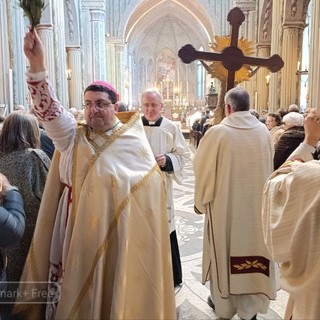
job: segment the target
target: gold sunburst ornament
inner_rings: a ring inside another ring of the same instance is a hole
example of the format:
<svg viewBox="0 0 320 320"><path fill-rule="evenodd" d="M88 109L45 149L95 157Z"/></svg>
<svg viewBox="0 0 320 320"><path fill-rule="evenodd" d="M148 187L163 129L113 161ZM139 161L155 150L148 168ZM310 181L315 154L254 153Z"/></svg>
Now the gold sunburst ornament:
<svg viewBox="0 0 320 320"><path fill-rule="evenodd" d="M228 72L220 61L215 61L209 65L210 72L211 76L220 80L220 81L227 80ZM211 47L214 52L222 52L225 48L230 46L231 41L230 36L215 36L214 41ZM249 80L253 69L248 65L243 65L240 69L235 72L235 82L238 83ZM244 55L248 56L253 54L255 52L253 48L252 42L245 39L242 36L238 41L238 48L242 51Z"/></svg>
<svg viewBox="0 0 320 320"><path fill-rule="evenodd" d="M25 16L27 16L30 22L31 27L30 31L32 32L35 27L40 23L41 16L43 11L45 7L44 4L44 0L20 0L20 6L23 10Z"/></svg>

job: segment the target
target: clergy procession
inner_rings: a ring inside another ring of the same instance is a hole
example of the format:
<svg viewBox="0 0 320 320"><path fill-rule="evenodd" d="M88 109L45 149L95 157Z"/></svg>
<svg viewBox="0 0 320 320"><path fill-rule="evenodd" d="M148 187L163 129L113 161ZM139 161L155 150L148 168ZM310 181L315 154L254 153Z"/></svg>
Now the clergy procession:
<svg viewBox="0 0 320 320"><path fill-rule="evenodd" d="M177 1L169 0L155 4L147 0L89 1L0 0L0 320L31 319L62 319L167 320L172 319L315 320L320 318L320 238L318 230L320 226L320 62L319 58L320 4L318 0L289 1L251 0L245 1L219 0Z"/></svg>

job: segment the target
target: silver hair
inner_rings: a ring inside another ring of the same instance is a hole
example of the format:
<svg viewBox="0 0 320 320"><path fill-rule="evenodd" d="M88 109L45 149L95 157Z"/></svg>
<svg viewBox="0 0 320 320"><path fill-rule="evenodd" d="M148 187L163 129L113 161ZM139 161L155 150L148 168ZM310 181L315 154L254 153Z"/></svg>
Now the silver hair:
<svg viewBox="0 0 320 320"><path fill-rule="evenodd" d="M286 126L286 127L303 126L304 124L304 117L302 114L295 112L290 112L283 117L283 122Z"/></svg>
<svg viewBox="0 0 320 320"><path fill-rule="evenodd" d="M159 99L160 103L163 103L163 99L162 96L158 90L156 89L149 88L142 92L141 97L141 101L142 99L144 96L144 95L148 94L152 94L156 96Z"/></svg>
<svg viewBox="0 0 320 320"><path fill-rule="evenodd" d="M239 88L233 88L228 91L225 96L224 100L226 104L230 105L235 112L240 111L248 111L250 107L250 100L248 92L242 88L238 87Z"/></svg>

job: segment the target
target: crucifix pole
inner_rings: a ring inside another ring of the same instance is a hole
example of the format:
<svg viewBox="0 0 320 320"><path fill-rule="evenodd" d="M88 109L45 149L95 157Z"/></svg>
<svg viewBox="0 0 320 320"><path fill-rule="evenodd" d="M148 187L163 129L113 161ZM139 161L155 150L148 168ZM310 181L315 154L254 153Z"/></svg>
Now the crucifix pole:
<svg viewBox="0 0 320 320"><path fill-rule="evenodd" d="M241 9L237 7L230 11L227 17L227 20L232 27L231 29L231 33L230 37L231 39L230 43L230 47L237 47L238 45L239 30L241 25L244 21L245 20L245 16ZM227 85L227 91L232 88L234 87L235 71L232 67L229 66L228 72Z"/></svg>

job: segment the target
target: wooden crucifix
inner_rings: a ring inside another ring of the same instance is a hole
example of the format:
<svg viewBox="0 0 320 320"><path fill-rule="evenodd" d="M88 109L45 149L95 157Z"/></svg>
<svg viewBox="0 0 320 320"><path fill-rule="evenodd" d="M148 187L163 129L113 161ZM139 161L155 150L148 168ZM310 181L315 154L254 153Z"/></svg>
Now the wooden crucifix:
<svg viewBox="0 0 320 320"><path fill-rule="evenodd" d="M278 72L284 65L282 58L276 54L268 58L249 57L244 55L242 51L238 46L239 29L241 25L245 20L245 16L241 9L235 6L229 13L227 19L231 26L231 42L229 47L227 47L220 53L197 51L192 45L188 44L184 46L179 50L178 55L184 63L190 63L195 60L217 61L221 61L223 66L227 69L228 73L227 86L227 91L234 87L235 77L235 72L240 69L243 65L247 65L267 67L272 72Z"/></svg>

